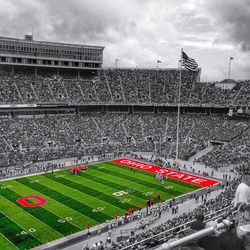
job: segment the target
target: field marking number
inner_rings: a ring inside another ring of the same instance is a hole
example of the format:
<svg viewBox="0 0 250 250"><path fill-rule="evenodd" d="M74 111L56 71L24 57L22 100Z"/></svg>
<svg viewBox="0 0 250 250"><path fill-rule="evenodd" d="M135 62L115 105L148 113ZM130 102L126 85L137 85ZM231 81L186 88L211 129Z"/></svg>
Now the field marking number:
<svg viewBox="0 0 250 250"><path fill-rule="evenodd" d="M118 201L123 204L126 203L130 203L131 199L125 199Z"/></svg>
<svg viewBox="0 0 250 250"><path fill-rule="evenodd" d="M59 219L58 222L61 223L65 223L67 221L68 222L73 220L73 218L71 217L67 217L64 219Z"/></svg>
<svg viewBox="0 0 250 250"><path fill-rule="evenodd" d="M14 186L10 185L5 185L7 186L1 186L1 190L2 189L12 188Z"/></svg>
<svg viewBox="0 0 250 250"><path fill-rule="evenodd" d="M152 196L153 194L153 192L147 192L143 194L145 195L143 196Z"/></svg>
<svg viewBox="0 0 250 250"><path fill-rule="evenodd" d="M31 180L30 183L37 183L41 180Z"/></svg>
<svg viewBox="0 0 250 250"><path fill-rule="evenodd" d="M22 233L16 234L16 236L23 235L27 235L28 233L32 233L36 232L36 229L34 228L30 228L26 231L23 230L23 231L20 232ZM27 231L28 231L28 232L27 233Z"/></svg>
<svg viewBox="0 0 250 250"><path fill-rule="evenodd" d="M128 192L126 191L120 191L118 192L113 193L111 194L118 197L121 196L128 194Z"/></svg>
<svg viewBox="0 0 250 250"><path fill-rule="evenodd" d="M99 208L95 208L94 207L93 212L100 212L104 210L106 208L104 207L97 207Z"/></svg>
<svg viewBox="0 0 250 250"><path fill-rule="evenodd" d="M65 175L55 175L55 178L61 178L65 177Z"/></svg>

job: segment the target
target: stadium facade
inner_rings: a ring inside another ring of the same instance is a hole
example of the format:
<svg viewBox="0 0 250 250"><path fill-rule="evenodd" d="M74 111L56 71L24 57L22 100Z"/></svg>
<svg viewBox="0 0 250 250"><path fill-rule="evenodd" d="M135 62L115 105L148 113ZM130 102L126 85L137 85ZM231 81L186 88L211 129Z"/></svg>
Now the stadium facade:
<svg viewBox="0 0 250 250"><path fill-rule="evenodd" d="M43 68L58 69L57 73L59 74L59 69L70 69L75 70L98 69L102 67L103 59L103 53L104 47L100 46L81 45L77 44L57 43L53 42L41 41L34 41L32 35L25 35L25 38L23 39L4 37L0 37L0 65L11 66L12 68L12 72L14 73L16 67L33 67L37 75L37 68Z"/></svg>

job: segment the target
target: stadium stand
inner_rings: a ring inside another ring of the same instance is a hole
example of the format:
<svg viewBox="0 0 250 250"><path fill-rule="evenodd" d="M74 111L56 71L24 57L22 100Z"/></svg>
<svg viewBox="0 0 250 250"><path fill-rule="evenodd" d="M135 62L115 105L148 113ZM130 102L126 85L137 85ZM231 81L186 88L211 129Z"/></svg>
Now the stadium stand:
<svg viewBox="0 0 250 250"><path fill-rule="evenodd" d="M133 105L144 105L152 107L159 105L172 105L176 107L179 77L178 69L165 70L133 69L101 69L83 73L78 77L68 74L58 76L47 72L38 75L21 72L11 73L1 72L0 81L0 105L12 104L8 108L18 104L55 105L77 106L82 105L125 105L131 106L126 110L112 112L111 108L104 106L100 109L82 112L77 108L65 111L55 110L41 110L31 114L26 111L16 111L12 110L1 112L0 119L0 175L2 179L12 175L7 169L12 166L21 167L41 161L90 155L102 155L110 153L135 152L152 152L157 156L167 159L175 157L177 117L176 110L164 112L157 112L153 109L144 111L136 110ZM214 83L207 83L199 82L197 73L191 73L184 70L182 82L181 103L191 107L198 106L204 109L202 113L183 111L180 117L180 133L179 158L186 160L210 146L215 147L212 151L198 159L198 161L216 169L236 166L240 171L244 166L241 161L248 161L250 152L250 135L248 119L232 119L224 112L212 112L205 109L208 105L211 109L217 106L227 108L245 107L249 105L249 81L242 81L236 82L235 87L230 90L221 89ZM186 229L197 214L202 212L208 220L213 219L214 214L221 220L232 216L230 210L236 187L240 179L235 179L219 196L206 202L192 211L179 216L155 228L139 233L125 241L117 243L113 242L109 249L147 249L157 246L174 236L173 227L178 231ZM156 213L162 209L160 205L154 209ZM157 164L161 165L160 159Z"/></svg>
<svg viewBox="0 0 250 250"><path fill-rule="evenodd" d="M230 186L226 187L224 191L214 199L212 199L207 202L206 201L201 205L190 212L185 213L166 222L156 227L142 232L128 239L117 244L113 243L113 245L110 249L114 250L115 249L153 249L161 243L165 242L178 232L187 230L195 219L198 214L204 214L205 221L209 221L214 220L219 218L220 221L227 218L233 218L231 210L231 203L234 198L234 194L237 186L239 183L239 179L235 179ZM160 207L159 210L164 209Z"/></svg>
<svg viewBox="0 0 250 250"><path fill-rule="evenodd" d="M160 104L165 103L177 103L177 95L179 76L179 70L173 70L113 69L104 69L97 72L94 71L86 73L79 78L65 78L61 76L51 75L45 74L36 76L32 74L17 73L13 75L9 73L2 73L0 85L1 91L1 103L87 103L92 102L97 103L101 102L108 103L156 103ZM232 90L225 90L216 86L216 83L209 83L197 82L197 73L191 74L185 70L182 75L182 87L181 102L193 105L201 104L205 105L221 105L228 106L232 104L239 105L248 105L250 101L247 95L249 92L249 81L239 81Z"/></svg>
<svg viewBox="0 0 250 250"><path fill-rule="evenodd" d="M0 118L0 128L2 132L1 139L1 144L5 145L1 148L1 167L21 163L35 162L36 160L56 159L60 158L62 150L68 152L63 156L68 157L78 156L78 154L95 153L101 152L106 153L119 150L153 152L156 150L158 155L166 157L174 157L174 150L176 137L176 115L171 113L160 115L111 113L95 114L78 115L74 114L64 115L47 115L4 117ZM248 137L249 131L247 122L240 122L236 120L228 120L226 116L187 114L181 116L180 125L180 158L187 159L200 150L204 149L213 141L220 141L224 143L202 159L202 161L212 166L214 165L212 159L217 162L216 167L220 162L220 156L225 156L225 150L228 152L238 150L247 158L248 156ZM231 163L230 159L233 157L233 152L227 154L227 158L223 158L223 163ZM233 163L239 163L237 157L233 159ZM237 142L240 148L234 147ZM15 157L8 157L14 153ZM133 139L128 141L128 138Z"/></svg>

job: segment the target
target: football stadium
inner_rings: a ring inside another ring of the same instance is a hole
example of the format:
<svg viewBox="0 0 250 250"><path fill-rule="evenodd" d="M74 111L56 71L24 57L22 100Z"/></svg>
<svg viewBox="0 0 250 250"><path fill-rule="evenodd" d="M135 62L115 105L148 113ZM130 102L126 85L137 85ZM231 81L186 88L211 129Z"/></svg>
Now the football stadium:
<svg viewBox="0 0 250 250"><path fill-rule="evenodd" d="M250 125L250 87L249 62L250 40L247 31L250 7L244 0L234 1L213 1L187 0L184 4L170 1L136 1L106 0L105 5L99 0L90 1L42 0L0 0L1 9L0 32L0 250L52 250L56 249L73 250L128 250L132 249L183 250L250 250Z"/></svg>
<svg viewBox="0 0 250 250"><path fill-rule="evenodd" d="M123 216L131 210L137 210L141 207L147 206L146 200L150 202L149 206L167 200L190 193L201 188L200 186L217 184L203 178L193 178L189 175L183 176L188 180L192 180L196 182L205 181L196 185L179 181L169 178L163 185L155 180L153 173L144 172L137 168L138 162L130 161L133 165L133 170L109 161L90 165L86 173L81 173L77 176L66 170L62 170L55 173L50 173L15 179L16 180L5 181L1 183L1 231L3 235L2 247L8 247L12 245L3 238L5 237L15 245L14 249L27 249L85 229L85 225L95 226L108 220L112 220L116 216ZM171 176L178 176L179 173L174 172ZM19 196L27 198L20 200Z"/></svg>

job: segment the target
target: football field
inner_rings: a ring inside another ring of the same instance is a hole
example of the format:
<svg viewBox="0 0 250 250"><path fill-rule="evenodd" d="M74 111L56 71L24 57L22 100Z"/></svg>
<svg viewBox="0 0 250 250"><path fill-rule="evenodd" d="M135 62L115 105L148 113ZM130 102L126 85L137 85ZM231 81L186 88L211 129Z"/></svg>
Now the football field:
<svg viewBox="0 0 250 250"><path fill-rule="evenodd" d="M89 164L89 170L82 172L77 175L72 175L68 170L64 170L6 181L0 182L0 249L29 249L85 229L88 223L91 227L114 218L115 214L122 216L131 208L134 207L136 211L138 206L146 207L146 200L152 198L158 203L157 196L160 192L162 200L167 200L201 188L200 186L187 183L177 180L169 178L164 183L157 181L155 173L152 173L138 169L133 170L129 167L113 162L104 162Z"/></svg>

